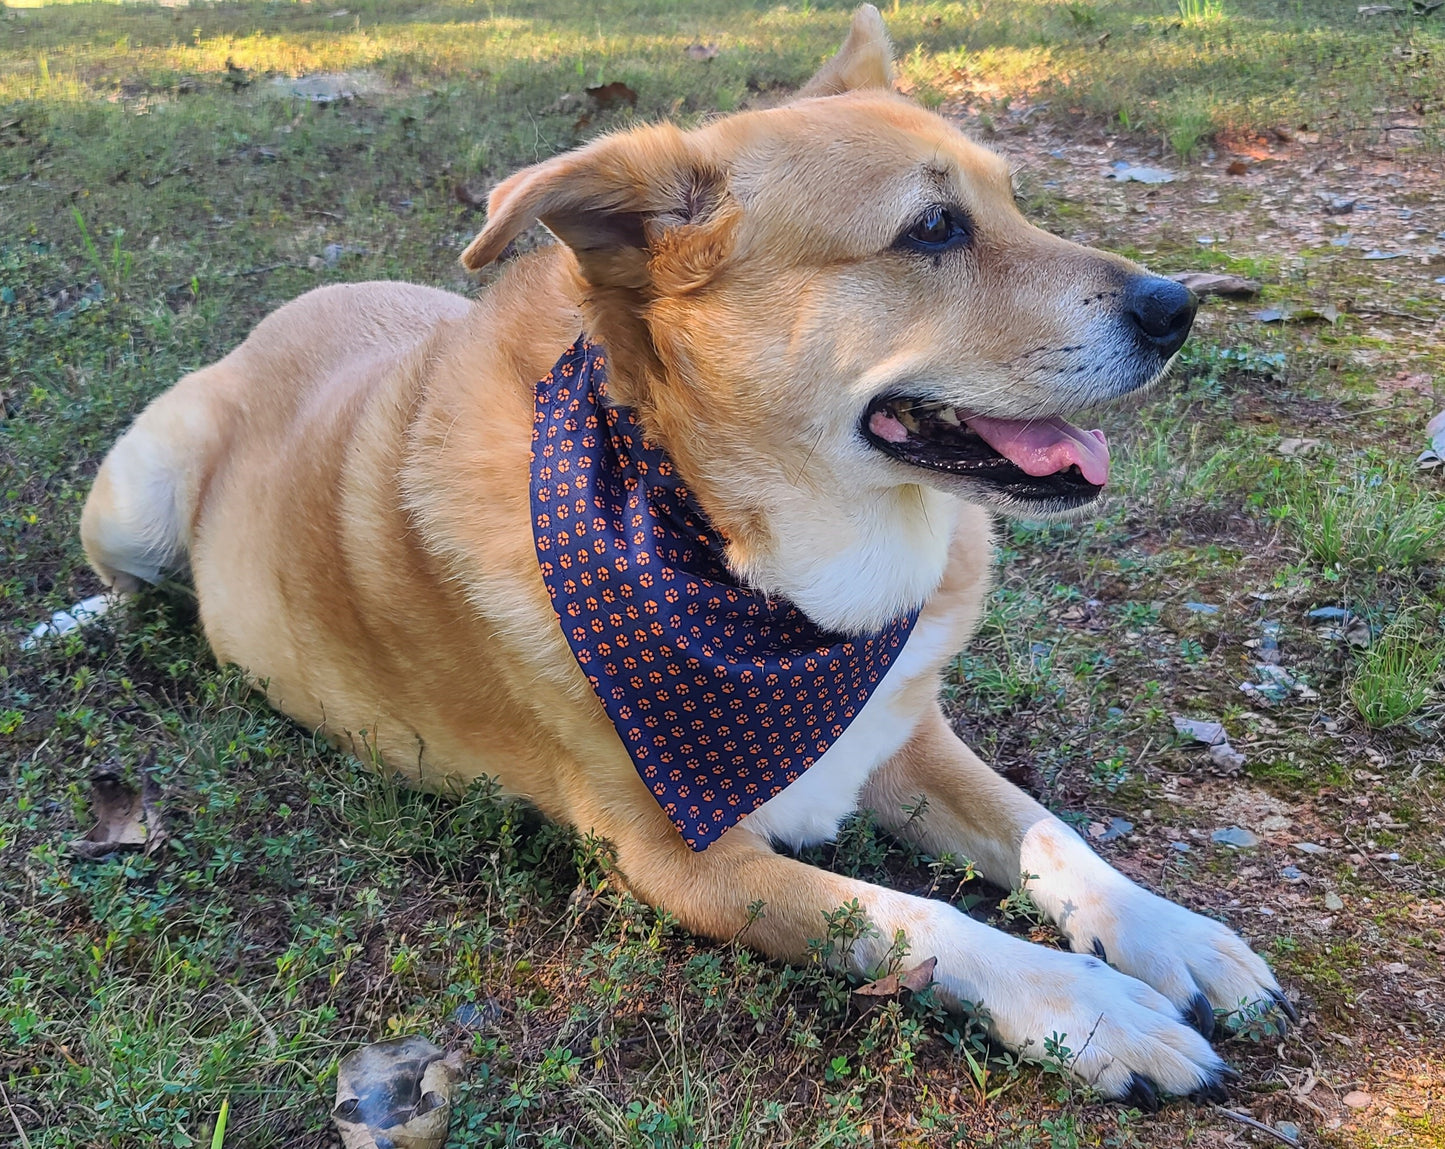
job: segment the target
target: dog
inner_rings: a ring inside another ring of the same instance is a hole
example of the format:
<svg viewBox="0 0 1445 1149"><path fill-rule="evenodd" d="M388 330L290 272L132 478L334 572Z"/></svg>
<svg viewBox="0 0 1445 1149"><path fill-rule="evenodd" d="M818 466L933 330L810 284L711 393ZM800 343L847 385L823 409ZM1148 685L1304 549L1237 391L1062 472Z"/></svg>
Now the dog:
<svg viewBox="0 0 1445 1149"><path fill-rule="evenodd" d="M498 184L463 265L480 270L538 221L559 241L514 260L476 300L408 283L366 283L317 289L273 312L227 357L184 378L149 406L105 458L81 517L84 551L108 588L128 594L189 566L204 631L219 660L242 667L277 709L419 785L447 791L486 775L549 815L610 842L625 886L702 936L741 940L777 960L803 958L829 912L855 901L870 925L845 958L863 976L899 952L933 958L941 1000L980 1005L998 1042L1037 1055L1055 1035L1074 1051L1069 1067L1106 1096L1152 1109L1163 1094L1219 1096L1230 1071L1209 1044L1217 1010L1291 1008L1266 964L1229 928L1159 897L1115 872L1065 824L978 759L951 729L938 702L940 666L967 642L989 584L993 513L1047 518L1081 513L1107 482L1108 444L1065 418L1089 405L1144 391L1162 377L1189 333L1196 302L1186 290L1125 260L1036 230L1017 211L1007 164L892 88L891 47L877 9L862 7L838 52L791 102L684 129L637 126L528 168ZM976 921L951 905L829 873L792 857L860 807L923 851L969 858L990 882L1026 890L1075 951L1037 946Z"/></svg>

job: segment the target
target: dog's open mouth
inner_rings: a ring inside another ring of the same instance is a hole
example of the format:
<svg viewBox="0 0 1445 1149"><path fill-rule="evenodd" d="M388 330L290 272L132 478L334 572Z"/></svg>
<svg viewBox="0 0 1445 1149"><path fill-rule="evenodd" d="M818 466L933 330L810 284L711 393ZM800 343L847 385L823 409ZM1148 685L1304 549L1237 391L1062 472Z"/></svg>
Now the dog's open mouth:
<svg viewBox="0 0 1445 1149"><path fill-rule="evenodd" d="M875 447L910 465L991 484L1015 499L1054 501L1062 499L1077 505L1097 497L1108 479L1110 454L1102 431L1085 431L1062 419L1012 420L980 416L947 403L902 397L877 398L867 409L863 430Z"/></svg>

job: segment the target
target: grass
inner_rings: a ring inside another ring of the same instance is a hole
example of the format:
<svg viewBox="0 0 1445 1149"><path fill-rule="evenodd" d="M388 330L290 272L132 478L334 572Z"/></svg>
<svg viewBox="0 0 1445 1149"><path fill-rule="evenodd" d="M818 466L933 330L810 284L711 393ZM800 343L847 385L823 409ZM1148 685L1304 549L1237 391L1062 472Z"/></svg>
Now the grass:
<svg viewBox="0 0 1445 1149"><path fill-rule="evenodd" d="M587 105L585 87L620 80L638 92L637 117L694 120L786 93L838 42L851 5L671 0L325 5L245 2L188 7L84 4L0 9L0 1062L0 1124L37 1146L325 1145L337 1058L363 1042L418 1030L475 1055L452 1125L452 1146L1175 1145L1210 1135L1211 1114L1178 1106L1151 1120L1099 1104L1051 1070L996 1056L970 1019L944 1016L927 996L864 1000L821 959L857 926L845 909L819 926L817 961L787 968L689 937L606 882L606 851L479 786L452 803L403 790L277 718L208 657L185 597L156 596L31 653L18 646L31 624L95 591L74 538L77 515L99 457L145 402L187 370L221 356L273 307L322 282L392 276L468 291L455 257L482 221L475 200L501 175L629 121ZM1372 856L1438 857L1441 549L1440 480L1408 465L1426 401L1381 403L1374 391L1400 354L1445 373L1445 354L1420 325L1267 330L1226 308L1206 312L1174 383L1147 408L1101 415L1116 447L1118 497L1089 523L1003 528L1000 583L976 645L956 662L947 687L954 719L980 753L1083 828L1125 816L1135 833L1102 849L1135 877L1244 926L1323 1020L1290 1038L1289 1055L1343 1083L1390 1061L1398 1025L1429 1045L1428 1003L1399 1004L1372 955L1429 952L1442 871ZM1441 18L1360 20L1350 5L1205 0L1045 3L884 4L905 82L927 101L1017 142L1021 123L1207 166L1211 141L1301 122L1321 132L1320 157L1352 165L1400 108L1423 124L1409 144L1421 164L1438 158ZM859 817L810 861L910 889L925 889L1047 944L1058 938L954 860L910 853ZM87 827L90 770L113 758L131 775L153 751L173 838L162 852L78 862L65 845ZM1164 270L1219 269L1265 278L1272 300L1310 303L1323 284L1356 294L1351 265L1272 243L1191 244L1214 220L1207 210L1149 258ZM1093 185L1044 180L1045 153L1020 180L1030 215L1065 234L1142 244L1125 202L1104 203ZM1220 717L1247 758L1246 778L1218 784L1172 733L1173 714ZM1208 830L1248 819L1235 801L1281 803L1297 826L1249 859L1209 847ZM1325 940L1318 899L1337 887L1393 911L1374 937ZM1271 622L1286 666L1319 694L1255 703L1241 693ZM1356 652L1312 630L1307 610L1344 603L1382 629L1373 648ZM1332 851L1283 896L1276 877L1293 837L1315 836ZM346 72L357 98L317 104L292 94L293 76ZM1244 1039L1222 1047L1252 1083L1293 1069ZM1379 306L1426 317L1439 302L1401 278ZM1314 1121L1275 1094L1244 1094L1255 1115ZM1331 1145L1390 1143L1386 1127L1344 1125ZM1319 438L1315 453L1281 458L1284 435ZM1214 211L1255 211L1237 188ZM1425 1094L1393 1096L1404 1123ZM694 43L718 45L711 61L686 56Z"/></svg>

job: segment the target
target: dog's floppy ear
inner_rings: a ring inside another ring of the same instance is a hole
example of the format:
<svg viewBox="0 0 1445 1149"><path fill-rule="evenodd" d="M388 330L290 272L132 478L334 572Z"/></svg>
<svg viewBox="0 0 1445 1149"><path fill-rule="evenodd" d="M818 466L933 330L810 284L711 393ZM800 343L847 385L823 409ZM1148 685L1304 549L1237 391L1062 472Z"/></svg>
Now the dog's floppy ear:
<svg viewBox="0 0 1445 1149"><path fill-rule="evenodd" d="M891 89L893 80L892 63L892 46L879 11L871 4L864 4L855 11L848 35L839 50L799 92L799 98L829 96L855 90L871 88Z"/></svg>
<svg viewBox="0 0 1445 1149"><path fill-rule="evenodd" d="M496 187L488 199L488 223L461 255L462 266L474 272L496 259L510 241L539 220L575 253L586 279L597 287L685 289L705 274L704 264L714 264L723 256L718 227L730 213L721 210L726 196L726 173L694 156L683 133L668 124L614 135L519 172ZM656 282L660 274L670 281L665 286Z"/></svg>

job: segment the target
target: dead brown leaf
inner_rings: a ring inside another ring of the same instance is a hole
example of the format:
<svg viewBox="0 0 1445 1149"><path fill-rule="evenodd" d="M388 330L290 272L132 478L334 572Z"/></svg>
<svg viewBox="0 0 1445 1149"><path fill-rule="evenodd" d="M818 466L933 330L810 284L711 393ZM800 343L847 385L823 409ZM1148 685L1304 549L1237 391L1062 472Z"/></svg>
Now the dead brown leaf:
<svg viewBox="0 0 1445 1149"><path fill-rule="evenodd" d="M1226 171L1228 175L1235 176L1242 176L1247 173L1249 166L1245 161L1236 159L1228 164Z"/></svg>
<svg viewBox="0 0 1445 1149"><path fill-rule="evenodd" d="M635 109L638 97L636 92L623 82L615 81L605 85L587 87L586 93L598 110L609 110L624 106Z"/></svg>
<svg viewBox="0 0 1445 1149"><path fill-rule="evenodd" d="M447 1054L423 1036L415 1035L378 1042L358 1049L342 1059L338 1067L336 1101L332 1115L346 1149L441 1149L446 1140L450 1122L454 1082L464 1070L464 1055L460 1049Z"/></svg>
<svg viewBox="0 0 1445 1149"><path fill-rule="evenodd" d="M903 988L916 993L927 987L932 981L937 961L937 957L931 957L917 965L905 970L888 975L859 987L853 992L865 996L891 997L897 995Z"/></svg>
<svg viewBox="0 0 1445 1149"><path fill-rule="evenodd" d="M170 837L164 827L160 809L162 790L150 771L155 757L151 753L141 764L142 787L139 793L123 781L118 761L111 760L97 768L92 775L90 807L95 823L85 836L71 841L68 846L72 854L85 860L94 860L120 850L143 848L147 856L159 848Z"/></svg>
<svg viewBox="0 0 1445 1149"><path fill-rule="evenodd" d="M1261 286L1259 282L1233 275L1204 272L1181 272L1168 277L1192 290L1196 295L1238 298L1250 298L1259 293Z"/></svg>

